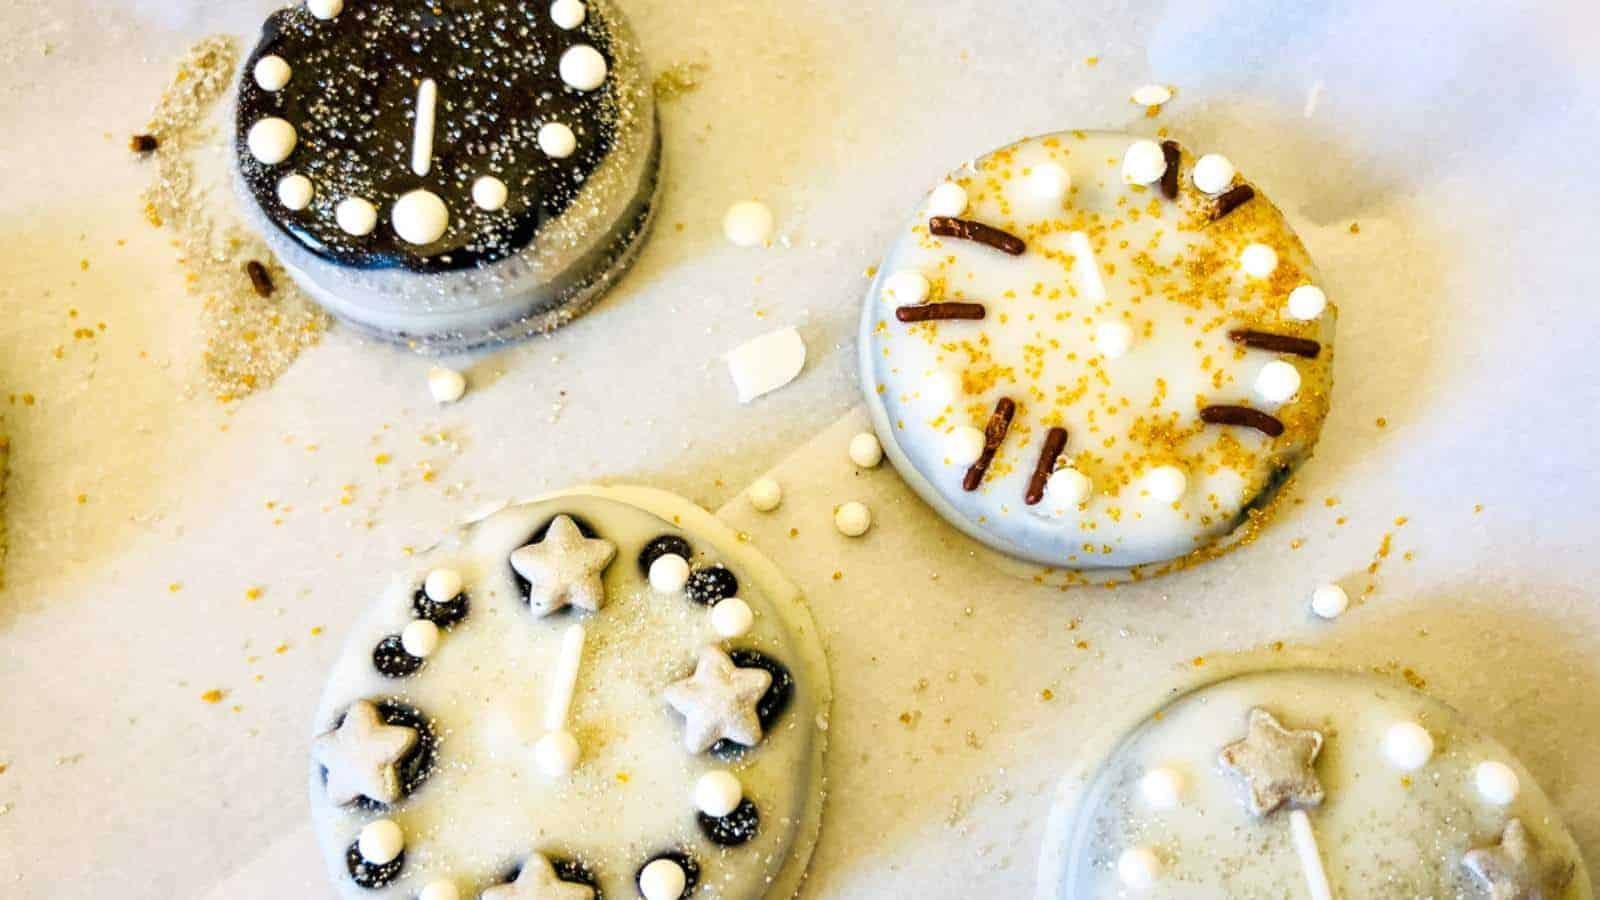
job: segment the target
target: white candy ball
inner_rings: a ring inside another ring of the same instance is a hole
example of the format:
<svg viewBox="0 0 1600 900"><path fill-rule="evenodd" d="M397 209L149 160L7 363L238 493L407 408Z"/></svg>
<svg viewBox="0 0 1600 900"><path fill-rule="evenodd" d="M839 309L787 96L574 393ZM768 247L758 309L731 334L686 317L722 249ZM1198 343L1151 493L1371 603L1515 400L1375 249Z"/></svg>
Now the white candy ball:
<svg viewBox="0 0 1600 900"><path fill-rule="evenodd" d="M1241 267L1246 274L1255 278L1264 278L1270 275L1277 268L1278 260L1276 252L1268 245L1253 242L1241 251L1240 260Z"/></svg>
<svg viewBox="0 0 1600 900"><path fill-rule="evenodd" d="M1384 755L1391 765L1403 771L1415 771L1425 765L1431 758L1434 752L1434 740L1426 729L1414 722L1400 722L1391 726L1385 735L1383 743Z"/></svg>
<svg viewBox="0 0 1600 900"><path fill-rule="evenodd" d="M1058 509L1064 512L1077 509L1091 497L1093 485L1090 478L1074 468L1068 467L1054 471L1048 478L1045 485L1043 503L1052 512Z"/></svg>
<svg viewBox="0 0 1600 900"><path fill-rule="evenodd" d="M1139 792L1147 806L1157 810L1168 810L1175 809L1181 804L1185 788L1185 782L1182 774L1171 768L1155 768L1146 773L1139 782Z"/></svg>
<svg viewBox="0 0 1600 900"><path fill-rule="evenodd" d="M1116 866L1119 879L1126 887L1136 890L1145 890L1153 885L1161 873L1162 863L1153 851L1146 847L1135 847L1124 850L1119 856Z"/></svg>
<svg viewBox="0 0 1600 900"><path fill-rule="evenodd" d="M747 602L737 596L718 601L711 609L710 620L714 631L720 636L726 638L733 638L741 636L748 632L753 623L753 612Z"/></svg>
<svg viewBox="0 0 1600 900"><path fill-rule="evenodd" d="M886 300L898 305L915 305L924 302L929 295L930 287L928 280L921 273L914 270L902 270L894 273L887 278L884 284L883 295Z"/></svg>
<svg viewBox="0 0 1600 900"><path fill-rule="evenodd" d="M564 729L546 733L536 743L534 749L535 762L542 773L551 778L568 775L576 768L580 754L580 748L574 735Z"/></svg>
<svg viewBox="0 0 1600 900"><path fill-rule="evenodd" d="M1509 766L1497 761L1487 761L1476 765L1474 772L1474 783L1479 796L1488 803L1499 806L1507 806L1515 801L1520 791L1520 782L1518 776Z"/></svg>
<svg viewBox="0 0 1600 900"><path fill-rule="evenodd" d="M742 785L736 775L724 770L716 770L705 773L698 779L693 792L693 801L696 809L709 816L720 818L733 812L743 799Z"/></svg>
<svg viewBox="0 0 1600 900"><path fill-rule="evenodd" d="M335 207L335 220L342 230L354 236L364 236L369 234L375 229L377 222L377 211L372 203L362 198L351 197L342 201Z"/></svg>
<svg viewBox="0 0 1600 900"><path fill-rule="evenodd" d="M1037 198L1048 201L1056 201L1066 196L1071 186L1071 176L1066 168L1056 163L1048 162L1034 167L1028 176L1026 183L1029 191Z"/></svg>
<svg viewBox="0 0 1600 900"><path fill-rule="evenodd" d="M498 211L504 207L508 198L508 189L504 182L493 176L485 175L475 180L472 189L472 195L475 205L486 211Z"/></svg>
<svg viewBox="0 0 1600 900"><path fill-rule="evenodd" d="M1207 154L1197 160L1192 170L1192 180L1196 188L1208 194L1218 194L1230 188L1236 174L1236 169L1229 159L1219 154Z"/></svg>
<svg viewBox="0 0 1600 900"><path fill-rule="evenodd" d="M305 209L310 205L315 193L314 185L309 178L301 174L291 174L280 180L277 190L280 203L287 209L294 211L300 211Z"/></svg>
<svg viewBox="0 0 1600 900"><path fill-rule="evenodd" d="M1148 84L1135 89L1131 96L1132 101L1143 106L1159 106L1171 100L1172 96L1172 89L1166 85L1156 84Z"/></svg>
<svg viewBox="0 0 1600 900"><path fill-rule="evenodd" d="M463 580L461 575L455 570L447 568L438 568L427 572L424 583L424 592L429 599L437 603L443 603L454 599L460 594L463 588Z"/></svg>
<svg viewBox="0 0 1600 900"><path fill-rule="evenodd" d="M752 484L748 491L749 500L753 508L761 512L770 512L777 509L782 501L782 487L776 480L769 477L762 477Z"/></svg>
<svg viewBox="0 0 1600 900"><path fill-rule="evenodd" d="M1180 469L1171 465L1162 465L1154 468L1145 474L1143 481L1144 488L1153 499L1164 504L1177 503L1187 491L1187 475Z"/></svg>
<svg viewBox="0 0 1600 900"><path fill-rule="evenodd" d="M1310 602L1311 608L1314 614L1324 619L1338 618L1349 607L1349 597L1345 590L1339 585L1330 583L1320 586L1314 590Z"/></svg>
<svg viewBox="0 0 1600 900"><path fill-rule="evenodd" d="M658 557L651 563L648 573L648 579L653 590L657 592L667 594L676 593L684 589L690 574L690 564L681 556L669 553Z"/></svg>
<svg viewBox="0 0 1600 900"><path fill-rule="evenodd" d="M358 850L362 858L371 863L382 865L391 862L400 855L404 848L404 834L399 825L391 819L379 819L365 825L360 831L358 839Z"/></svg>
<svg viewBox="0 0 1600 900"><path fill-rule="evenodd" d="M876 435L869 432L862 432L853 436L849 444L848 451L849 457L856 466L863 468L873 468L879 465L883 459L883 449Z"/></svg>
<svg viewBox="0 0 1600 900"><path fill-rule="evenodd" d="M872 518L870 510L862 503L855 501L851 501L842 505L836 510L834 519L837 529L847 537L858 537L866 533L872 525Z"/></svg>
<svg viewBox="0 0 1600 900"><path fill-rule="evenodd" d="M1159 144L1150 140L1140 140L1134 142L1125 153L1122 169L1122 180L1128 184L1147 185L1160 179L1167 169L1165 156Z"/></svg>
<svg viewBox="0 0 1600 900"><path fill-rule="evenodd" d="M269 117L260 120L253 124L247 134L246 143L251 155L259 162L265 165L275 165L284 161L291 155L297 143L297 134L293 125L283 118Z"/></svg>
<svg viewBox="0 0 1600 900"><path fill-rule="evenodd" d="M744 201L732 205L725 213L722 224L725 237L736 246L745 247L763 246L771 240L775 229L774 215L766 205L758 201Z"/></svg>
<svg viewBox="0 0 1600 900"><path fill-rule="evenodd" d="M599 87L605 80L607 72L607 64L601 53L590 45L580 44L570 48L562 54L558 66L560 77L568 85L582 91L589 91Z"/></svg>
<svg viewBox="0 0 1600 900"><path fill-rule="evenodd" d="M537 134L537 141L542 151L551 158L567 158L576 150L576 136L570 127L560 122L550 122L541 126Z"/></svg>
<svg viewBox="0 0 1600 900"><path fill-rule="evenodd" d="M687 886L687 876L679 864L669 858L658 858L647 864L638 876L638 887L644 900L679 900Z"/></svg>
<svg viewBox="0 0 1600 900"><path fill-rule="evenodd" d="M1117 359L1127 354L1134 341L1134 332L1127 324L1120 322L1106 322L1097 327L1095 333L1095 343L1102 354L1108 359Z"/></svg>
<svg viewBox="0 0 1600 900"><path fill-rule="evenodd" d="M550 15L553 23L563 30L572 30L582 25L586 18L586 5L580 0L555 0L550 9Z"/></svg>
<svg viewBox="0 0 1600 900"><path fill-rule="evenodd" d="M336 18L343 10L343 0L306 0L306 8L315 18L326 21Z"/></svg>
<svg viewBox="0 0 1600 900"><path fill-rule="evenodd" d="M437 649L440 639L440 630L434 622L426 619L417 619L409 623L401 632L401 644L406 653L417 658L426 658Z"/></svg>
<svg viewBox="0 0 1600 900"><path fill-rule="evenodd" d="M1254 390L1257 397L1267 404L1283 404L1294 398L1301 386L1301 376L1298 370L1293 364L1280 360L1274 360L1264 365L1258 373L1254 385Z"/></svg>
<svg viewBox="0 0 1600 900"><path fill-rule="evenodd" d="M981 457L985 442L984 431L969 425L963 425L955 428L944 437L945 455L951 464L959 466L969 466L974 463Z"/></svg>
<svg viewBox="0 0 1600 900"><path fill-rule="evenodd" d="M453 882L441 879L431 882L424 886L418 895L418 900L460 900L459 890Z"/></svg>
<svg viewBox="0 0 1600 900"><path fill-rule="evenodd" d="M253 78L261 89L270 92L276 92L286 86L292 76L292 70L289 64L279 56L270 54L260 58L253 68Z"/></svg>
<svg viewBox="0 0 1600 900"><path fill-rule="evenodd" d="M433 366L427 372L427 382L430 394L435 402L442 404L458 401L464 396L467 385L465 376L459 371L444 366Z"/></svg>
<svg viewBox="0 0 1600 900"><path fill-rule="evenodd" d="M392 224L397 234L407 242L416 245L426 245L439 240L447 230L450 218L448 209L443 200L430 191L419 189L408 192L397 199L391 211Z"/></svg>
<svg viewBox="0 0 1600 900"><path fill-rule="evenodd" d="M926 207L929 217L936 216L957 217L965 212L969 202L966 190L958 184L951 182L945 182L936 187L931 193Z"/></svg>
<svg viewBox="0 0 1600 900"><path fill-rule="evenodd" d="M1327 306L1327 296L1322 289L1314 285L1306 284L1295 288L1288 297L1287 309L1290 316L1301 321L1312 321L1321 316Z"/></svg>

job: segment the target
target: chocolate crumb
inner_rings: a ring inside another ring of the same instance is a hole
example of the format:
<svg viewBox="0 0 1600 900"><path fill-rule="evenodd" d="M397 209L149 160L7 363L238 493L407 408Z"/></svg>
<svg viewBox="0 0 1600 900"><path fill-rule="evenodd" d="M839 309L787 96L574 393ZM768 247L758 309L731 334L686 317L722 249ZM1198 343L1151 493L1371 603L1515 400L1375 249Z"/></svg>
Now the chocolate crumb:
<svg viewBox="0 0 1600 900"><path fill-rule="evenodd" d="M1229 331L1229 338L1235 342L1251 348L1295 355L1307 358L1316 358L1320 352L1320 345L1317 341L1272 333L1245 329Z"/></svg>
<svg viewBox="0 0 1600 900"><path fill-rule="evenodd" d="M1208 424L1251 427L1271 437L1278 437L1284 432L1284 426L1281 421L1270 415L1248 407L1224 405L1205 406L1200 412L1201 419Z"/></svg>
<svg viewBox="0 0 1600 900"><path fill-rule="evenodd" d="M1212 215L1212 221L1222 218L1255 197L1255 190L1249 184L1241 184L1233 187L1221 194L1216 199Z"/></svg>
<svg viewBox="0 0 1600 900"><path fill-rule="evenodd" d="M983 479L1008 431L1016 411L1016 404L1011 398L1002 397L997 403L993 414L985 430L985 441L983 450L979 458L968 470L963 481L963 489L969 492L977 490Z"/></svg>
<svg viewBox="0 0 1600 900"><path fill-rule="evenodd" d="M1179 190L1179 181L1181 162L1181 146L1175 141L1168 140L1161 143L1161 147L1166 165L1165 169L1160 180L1160 186L1163 194L1169 199L1177 199Z"/></svg>
<svg viewBox="0 0 1600 900"><path fill-rule="evenodd" d="M1021 255L1025 250L1025 243L1019 238L1000 229L970 220L943 216L936 216L929 219L929 227L932 234L943 237L952 237L977 242L994 248L1011 255Z"/></svg>
<svg viewBox="0 0 1600 900"><path fill-rule="evenodd" d="M909 323L937 320L980 320L985 318L986 310L982 304L967 302L938 302L897 307L896 312L897 321Z"/></svg>
<svg viewBox="0 0 1600 900"><path fill-rule="evenodd" d="M159 147L159 142L157 138L152 135L146 134L133 135L129 142L129 147L132 152L143 154L148 154L153 152Z"/></svg>
<svg viewBox="0 0 1600 900"><path fill-rule="evenodd" d="M270 276L265 266L257 260L250 260L244 266L244 270L248 276L255 292L259 297L266 298L272 295L274 287Z"/></svg>

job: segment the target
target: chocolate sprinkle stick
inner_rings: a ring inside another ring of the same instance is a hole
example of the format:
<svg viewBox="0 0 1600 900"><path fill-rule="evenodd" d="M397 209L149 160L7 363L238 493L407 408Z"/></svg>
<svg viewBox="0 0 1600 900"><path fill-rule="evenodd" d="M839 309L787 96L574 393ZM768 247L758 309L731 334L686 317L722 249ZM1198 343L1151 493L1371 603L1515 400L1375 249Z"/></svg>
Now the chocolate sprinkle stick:
<svg viewBox="0 0 1600 900"><path fill-rule="evenodd" d="M1320 344L1312 340L1246 329L1229 331L1229 338L1233 341L1248 347L1280 353L1285 353L1314 359L1320 354Z"/></svg>
<svg viewBox="0 0 1600 900"><path fill-rule="evenodd" d="M986 310L982 304L967 302L938 302L897 307L896 312L897 321L909 323L936 320L981 320L985 318Z"/></svg>
<svg viewBox="0 0 1600 900"><path fill-rule="evenodd" d="M1249 184L1242 184L1231 188L1217 197L1212 215L1212 221L1222 218L1255 197L1255 190Z"/></svg>
<svg viewBox="0 0 1600 900"><path fill-rule="evenodd" d="M148 134L139 134L133 136L129 142L129 146L130 150L136 153L145 154L151 153L157 149L159 145L157 138Z"/></svg>
<svg viewBox="0 0 1600 900"><path fill-rule="evenodd" d="M274 286L269 274L263 264L255 260L250 260L243 267L251 282L253 289L259 297L266 298L272 295Z"/></svg>
<svg viewBox="0 0 1600 900"><path fill-rule="evenodd" d="M1168 140L1161 143L1161 147L1166 165L1165 169L1160 180L1160 186L1163 194L1170 199L1178 198L1181 160L1181 146L1175 141Z"/></svg>
<svg viewBox="0 0 1600 900"><path fill-rule="evenodd" d="M938 236L958 238L984 244L1011 255L1021 255L1025 250L1025 244L1021 239L1002 230L975 221L945 216L936 216L929 219L929 228L931 233Z"/></svg>
<svg viewBox="0 0 1600 900"><path fill-rule="evenodd" d="M1201 419L1208 424L1251 427L1275 438L1284 432L1284 424L1275 417L1248 407L1225 405L1215 405L1202 408L1200 412Z"/></svg>
<svg viewBox="0 0 1600 900"><path fill-rule="evenodd" d="M993 414L985 429L985 440L982 452L978 460L966 472L963 482L963 489L969 492L977 490L982 481L1009 429L1016 410L1016 403L1008 397L1003 397L997 403Z"/></svg>
<svg viewBox="0 0 1600 900"><path fill-rule="evenodd" d="M1046 484L1068 440L1068 431L1061 427L1052 427L1047 433L1040 456L1029 482L1025 496L1026 505L1037 505L1043 498Z"/></svg>

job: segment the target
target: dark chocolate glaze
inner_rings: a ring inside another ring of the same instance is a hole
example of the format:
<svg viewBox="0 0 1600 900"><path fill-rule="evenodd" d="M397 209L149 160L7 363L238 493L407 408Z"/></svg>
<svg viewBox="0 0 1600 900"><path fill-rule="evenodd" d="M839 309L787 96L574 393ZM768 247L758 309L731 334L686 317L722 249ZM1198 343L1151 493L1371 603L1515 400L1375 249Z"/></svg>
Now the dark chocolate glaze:
<svg viewBox="0 0 1600 900"><path fill-rule="evenodd" d="M567 32L551 22L547 3L522 0L351 0L333 21L317 20L300 4L269 15L259 43L241 69L234 154L246 189L272 222L316 255L347 266L431 272L471 268L509 257L532 242L544 223L564 213L612 148L619 119L610 29L593 3L582 26ZM418 247L401 240L388 221L394 199L419 187L440 196L450 210L450 226L438 242ZM424 177L412 173L411 162L417 89L426 77L436 80L438 95L431 170ZM250 155L245 139L253 123L274 115L292 123L298 142L289 159L265 167ZM585 93L564 85L557 70L561 53L578 44L593 45L606 59L609 71L604 85ZM367 236L348 235L335 222L334 207L349 196L367 199L379 209L379 226ZM551 159L537 146L538 127L548 122L562 122L575 132L578 149L565 159ZM277 199L278 180L291 173L305 174L315 184L315 199L305 211L289 211ZM282 57L293 69L289 84L273 94L260 89L252 76L256 61L269 53ZM501 211L482 211L471 201L472 184L485 174L505 182L510 196Z"/></svg>

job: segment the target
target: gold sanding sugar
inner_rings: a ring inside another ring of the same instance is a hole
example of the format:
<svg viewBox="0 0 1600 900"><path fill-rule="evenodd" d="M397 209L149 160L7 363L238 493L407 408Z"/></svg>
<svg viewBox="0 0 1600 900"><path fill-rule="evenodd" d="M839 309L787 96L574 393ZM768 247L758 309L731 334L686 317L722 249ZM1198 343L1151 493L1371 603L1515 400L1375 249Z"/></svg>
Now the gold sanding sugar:
<svg viewBox="0 0 1600 900"><path fill-rule="evenodd" d="M4 417L0 415L0 588L4 588L5 562L7 547L7 538L5 518L5 490L8 473L9 437L4 433L5 425Z"/></svg>
<svg viewBox="0 0 1600 900"><path fill-rule="evenodd" d="M653 87L656 98L661 101L669 101L694 91L699 87L707 67L705 63L697 61L680 61L660 70L653 81Z"/></svg>
<svg viewBox="0 0 1600 900"><path fill-rule="evenodd" d="M203 366L207 387L221 401L229 403L273 383L304 350L318 343L329 322L328 317L287 278L267 247L227 212L207 205L206 196L232 196L228 186L209 184L195 163L202 153L216 149L216 125L208 119L230 87L239 56L237 41L229 36L206 37L189 50L157 104L146 131L160 141L151 157L156 166L156 178L143 194L146 216L154 225L171 227L177 235L175 245L188 271L189 291L202 297L205 343ZM269 296L260 297L244 267L252 260L263 264L275 288Z"/></svg>

